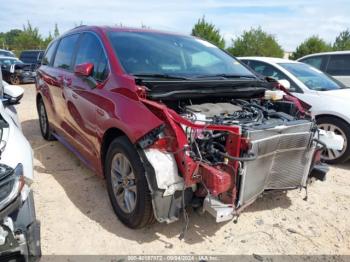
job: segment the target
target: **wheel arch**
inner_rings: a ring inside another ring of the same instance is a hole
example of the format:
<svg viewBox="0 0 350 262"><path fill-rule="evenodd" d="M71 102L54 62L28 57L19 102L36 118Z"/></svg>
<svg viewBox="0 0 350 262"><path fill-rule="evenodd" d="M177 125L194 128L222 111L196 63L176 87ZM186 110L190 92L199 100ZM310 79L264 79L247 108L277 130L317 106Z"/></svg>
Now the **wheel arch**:
<svg viewBox="0 0 350 262"><path fill-rule="evenodd" d="M104 134L102 138L100 154L101 160L102 173L105 178L104 162L105 163L107 152L110 145L115 138L123 136L128 137L121 129L114 127L110 127L112 128L107 129Z"/></svg>
<svg viewBox="0 0 350 262"><path fill-rule="evenodd" d="M350 124L347 120L342 117L336 115L330 114L320 114L315 116L316 120L316 121L321 118L329 117L331 118L335 118L344 122L348 125L350 125Z"/></svg>

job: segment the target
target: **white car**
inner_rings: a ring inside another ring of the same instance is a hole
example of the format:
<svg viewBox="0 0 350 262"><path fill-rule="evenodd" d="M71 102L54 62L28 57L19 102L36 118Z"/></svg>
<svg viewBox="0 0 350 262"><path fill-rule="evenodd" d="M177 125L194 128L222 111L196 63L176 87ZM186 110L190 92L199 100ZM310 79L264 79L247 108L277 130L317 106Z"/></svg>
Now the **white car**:
<svg viewBox="0 0 350 262"><path fill-rule="evenodd" d="M302 63L285 59L264 57L240 57L239 59L259 74L265 76L274 78L291 91L294 95L312 106L311 112L315 115L319 128L324 130L333 131L344 138L344 146L342 150L335 150L329 149L324 151L322 156L325 161L332 164L344 162L350 158L350 146L347 145L350 140L350 89L346 88L343 84L332 77L327 75L321 71L307 64Z"/></svg>
<svg viewBox="0 0 350 262"><path fill-rule="evenodd" d="M33 159L31 146L22 133L21 128L14 105L18 104L23 95L23 88L16 86L12 86L2 81L0 72L0 94L1 98L0 109L0 257L5 258L23 261L35 261L39 259L41 255L40 242L40 225L36 218L34 204L33 193L30 187L33 180Z"/></svg>
<svg viewBox="0 0 350 262"><path fill-rule="evenodd" d="M348 87L350 87L350 51L336 51L332 52L327 52L311 54L300 58L296 61L306 63L319 69L331 75L338 80Z"/></svg>

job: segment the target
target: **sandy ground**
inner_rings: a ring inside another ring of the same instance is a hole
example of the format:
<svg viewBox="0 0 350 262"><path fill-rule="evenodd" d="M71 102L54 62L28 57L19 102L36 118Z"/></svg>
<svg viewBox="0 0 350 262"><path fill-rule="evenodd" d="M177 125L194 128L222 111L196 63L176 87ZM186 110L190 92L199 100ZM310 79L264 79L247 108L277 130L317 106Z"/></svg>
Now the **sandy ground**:
<svg viewBox="0 0 350 262"><path fill-rule="evenodd" d="M58 142L48 142L43 140L40 134L35 105L35 89L33 85L25 85L25 95L18 109L23 131L33 148L34 156L35 181L33 185L37 214L42 226L42 246L43 254L93 254L97 255L108 254L263 254L350 254L350 163L339 166L332 167L326 182L317 182L309 187L309 201L303 201L304 191L292 191L287 193L269 194L260 199L251 206L240 216L237 224L230 222L218 224L208 215L191 214L188 234L185 241L180 241L178 237L183 225L182 220L172 224L156 224L148 228L139 230L131 230L121 224L113 213L106 191L105 181L97 177L80 162L74 155Z"/></svg>

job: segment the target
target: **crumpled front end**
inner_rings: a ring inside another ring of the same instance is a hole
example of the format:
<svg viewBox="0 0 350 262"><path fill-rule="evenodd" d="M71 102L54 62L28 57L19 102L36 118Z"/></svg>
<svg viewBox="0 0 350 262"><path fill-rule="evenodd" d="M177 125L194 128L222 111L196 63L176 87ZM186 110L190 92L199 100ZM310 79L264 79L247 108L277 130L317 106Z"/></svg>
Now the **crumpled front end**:
<svg viewBox="0 0 350 262"><path fill-rule="evenodd" d="M209 102L201 100L191 101L180 104L178 108L171 103L167 104L144 99L143 103L165 123L139 141L140 153L145 164L147 177L152 195L155 216L159 222L171 222L177 220L181 210L190 205L197 208L202 208L214 216L217 222L229 220L236 216L266 190L285 190L306 187L308 179L319 154L322 149L322 144L317 140L318 130L314 121L306 115L301 115L292 102L283 100L275 101L261 97L250 99L231 99Z"/></svg>

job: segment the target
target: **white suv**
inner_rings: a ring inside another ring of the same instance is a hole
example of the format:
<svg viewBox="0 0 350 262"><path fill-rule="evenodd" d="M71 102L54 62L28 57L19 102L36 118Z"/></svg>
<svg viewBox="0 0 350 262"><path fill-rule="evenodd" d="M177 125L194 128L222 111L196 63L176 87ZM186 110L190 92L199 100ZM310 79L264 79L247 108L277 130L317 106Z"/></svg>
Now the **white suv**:
<svg viewBox="0 0 350 262"><path fill-rule="evenodd" d="M335 52L328 52L311 54L298 59L297 61L301 62L306 63L317 68L327 73L343 83L348 87L350 87L350 51L337 51Z"/></svg>

